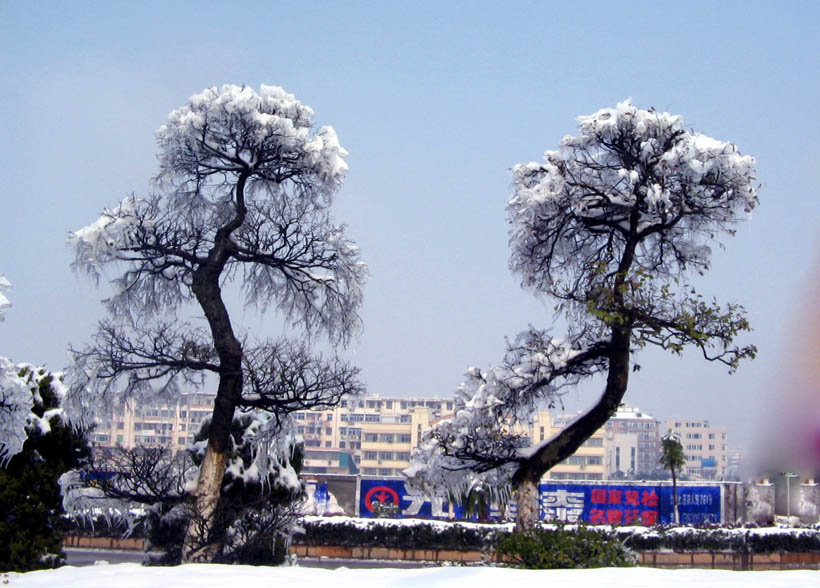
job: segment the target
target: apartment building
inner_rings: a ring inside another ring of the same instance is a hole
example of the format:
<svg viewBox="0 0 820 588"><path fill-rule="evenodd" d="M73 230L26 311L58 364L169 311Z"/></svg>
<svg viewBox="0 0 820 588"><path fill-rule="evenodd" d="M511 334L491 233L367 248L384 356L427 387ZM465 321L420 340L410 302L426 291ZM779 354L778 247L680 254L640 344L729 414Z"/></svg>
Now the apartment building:
<svg viewBox="0 0 820 588"><path fill-rule="evenodd" d="M728 438L727 429L719 427L712 427L708 420L675 420L667 422L667 431L676 432L680 437L686 459L685 473L693 479L718 479L722 480L728 478Z"/></svg>
<svg viewBox="0 0 820 588"><path fill-rule="evenodd" d="M175 403L164 403L160 402L137 405L130 401L120 408L105 415L91 434L91 441L94 446L109 447L118 445L128 448L139 446L165 446L177 449L184 449L193 439L203 420L212 414L214 396L209 394L194 394L182 394Z"/></svg>
<svg viewBox="0 0 820 588"><path fill-rule="evenodd" d="M599 429L571 456L553 468L544 476L543 480L601 480L606 479L606 474L604 462L605 456L605 429ZM558 415L552 420L550 428L550 435L555 435L572 422L579 414L573 415ZM538 413L540 418L549 418L550 412L543 411ZM543 413L547 417L540 417Z"/></svg>
<svg viewBox="0 0 820 588"><path fill-rule="evenodd" d="M452 399L430 398L383 398L374 396L344 400L333 409L300 411L293 414L297 424L297 432L303 436L305 443L305 463L302 471L309 473L325 473L327 467L334 467L333 456L324 452L334 450L349 455L358 472L365 476L400 476L402 471L409 466L412 449L419 445L424 433L434 422L453 414L454 406Z"/></svg>
<svg viewBox="0 0 820 588"><path fill-rule="evenodd" d="M660 469L659 461L661 453L661 424L655 418L636 407L624 405L606 422L605 429L606 458L605 463L606 476L610 479L617 478L635 479L653 473Z"/></svg>
<svg viewBox="0 0 820 588"><path fill-rule="evenodd" d="M293 413L298 433L304 440L303 473L339 473L378 477L400 476L402 471L408 467L413 449L419 446L425 431L437 422L454 414L454 401L450 398L384 398L376 396L342 400L337 407L321 410L306 410ZM205 394L185 394L175 404L128 405L106 417L91 436L96 446L166 446L182 450L192 441L203 419L211 415L214 396ZM601 428L574 455L555 467L545 476L545 480L606 480L604 439L605 433ZM553 417L549 411L541 410L534 415L531 423L521 426L520 433L535 443L552 437L578 415L560 415Z"/></svg>

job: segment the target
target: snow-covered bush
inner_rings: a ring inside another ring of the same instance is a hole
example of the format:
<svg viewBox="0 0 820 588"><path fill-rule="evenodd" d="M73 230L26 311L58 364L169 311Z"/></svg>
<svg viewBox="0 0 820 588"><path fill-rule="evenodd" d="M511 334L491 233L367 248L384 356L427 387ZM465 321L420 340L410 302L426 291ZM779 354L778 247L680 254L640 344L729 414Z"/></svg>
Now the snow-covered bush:
<svg viewBox="0 0 820 588"><path fill-rule="evenodd" d="M23 383L28 398L29 412L24 428L25 437L19 451L7 457L0 471L0 571L14 570L21 571L59 566L66 560L61 548L61 539L66 529L62 508L58 478L65 472L81 465L89 456L90 448L83 434L64 423L59 405L63 389L58 376L43 369L27 366L18 368L18 376Z"/></svg>

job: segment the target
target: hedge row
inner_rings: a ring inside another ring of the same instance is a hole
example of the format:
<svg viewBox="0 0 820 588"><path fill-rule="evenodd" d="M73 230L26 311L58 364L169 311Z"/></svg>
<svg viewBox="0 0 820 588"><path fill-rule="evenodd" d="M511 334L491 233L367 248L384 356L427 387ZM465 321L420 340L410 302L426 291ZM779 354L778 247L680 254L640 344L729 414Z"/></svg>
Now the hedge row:
<svg viewBox="0 0 820 588"><path fill-rule="evenodd" d="M329 519L309 518L303 523L304 533L294 537L294 544L355 547L360 546L377 546L400 549L455 549L465 551L494 551L499 540L512 532L512 524L490 525L417 521L414 525L404 521L353 519ZM693 551L750 553L803 552L820 551L820 528L785 529L773 528L731 528L727 527L699 528L661 527L650 529L638 527L599 528L634 551L665 551L688 552Z"/></svg>

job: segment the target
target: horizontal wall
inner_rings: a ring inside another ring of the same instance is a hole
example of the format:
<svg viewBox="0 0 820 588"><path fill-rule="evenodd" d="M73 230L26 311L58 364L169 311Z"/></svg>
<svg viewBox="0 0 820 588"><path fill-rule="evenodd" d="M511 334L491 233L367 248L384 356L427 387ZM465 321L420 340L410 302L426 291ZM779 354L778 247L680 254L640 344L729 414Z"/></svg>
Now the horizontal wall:
<svg viewBox="0 0 820 588"><path fill-rule="evenodd" d="M679 553L662 551L640 553L638 563L643 566L661 568L689 568L743 570L820 569L820 552L780 552L764 554L753 554L694 552ZM478 551L465 551L450 549L397 549L381 547L315 546L293 544L289 552L301 557L340 559L369 559L407 561L478 563L493 561L488 555ZM129 550L145 550L145 542L138 538L90 537L65 536L63 547L75 548Z"/></svg>
<svg viewBox="0 0 820 588"><path fill-rule="evenodd" d="M646 552L638 554L638 564L642 566L661 568L684 568L744 570L820 569L820 552L752 554L694 552L678 553L674 552ZM292 545L290 552L300 557L340 559L364 559L395 560L427 562L488 563L493 561L492 557L479 551L464 551L448 549L392 549L381 547L359 547Z"/></svg>

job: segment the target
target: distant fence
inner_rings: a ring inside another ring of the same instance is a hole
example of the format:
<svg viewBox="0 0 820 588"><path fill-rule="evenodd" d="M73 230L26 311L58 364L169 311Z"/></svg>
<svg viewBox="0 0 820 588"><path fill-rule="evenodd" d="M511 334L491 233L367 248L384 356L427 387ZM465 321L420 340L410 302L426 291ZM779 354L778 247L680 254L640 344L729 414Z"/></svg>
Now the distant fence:
<svg viewBox="0 0 820 588"><path fill-rule="evenodd" d="M594 524L635 524L650 525L672 523L674 510L672 484L668 481L562 481L549 481L540 485L540 517L544 519L587 522ZM447 498L424 496L410 490L401 477L381 478L332 474L307 474L308 492L311 497L310 512L314 514L344 514L350 516L400 518L404 517L463 520L469 518L460 504L451 504ZM681 524L722 523L747 523L768 524L774 521L775 493L771 483L710 482L678 482L679 515ZM792 513L808 524L817 523L820 516L820 487L815 484L803 484L792 493ZM491 519L508 520L515 517L515 502L501 508L496 504L489 514Z"/></svg>

